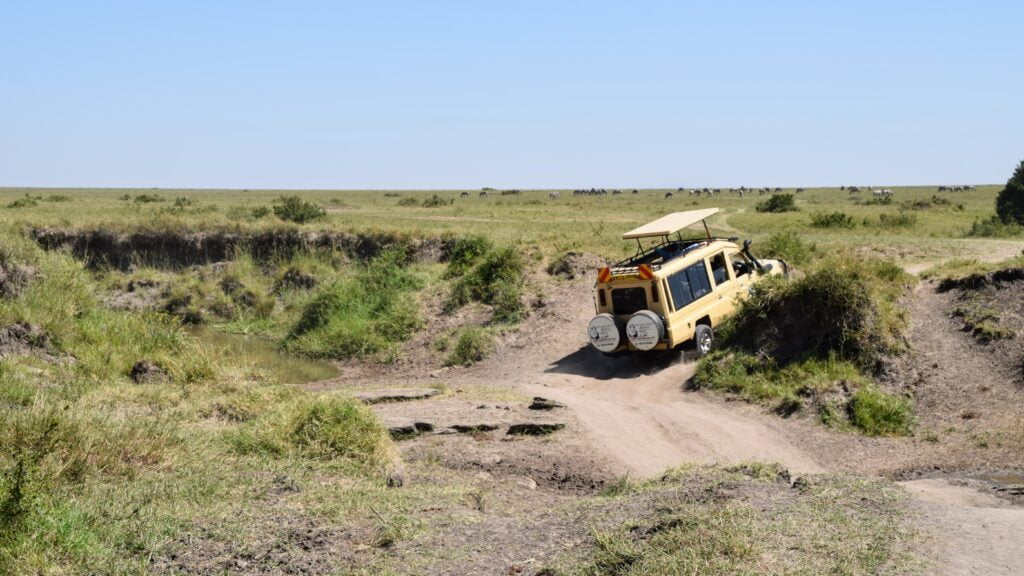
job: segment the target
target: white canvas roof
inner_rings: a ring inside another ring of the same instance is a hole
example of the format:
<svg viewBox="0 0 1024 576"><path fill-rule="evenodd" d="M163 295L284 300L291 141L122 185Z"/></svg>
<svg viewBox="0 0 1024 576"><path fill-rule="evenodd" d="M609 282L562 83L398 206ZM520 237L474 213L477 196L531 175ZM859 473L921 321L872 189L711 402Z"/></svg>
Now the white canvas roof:
<svg viewBox="0 0 1024 576"><path fill-rule="evenodd" d="M623 239L628 239L650 237L661 237L670 235L682 229L699 222L719 212L719 208L704 209L672 213L623 234Z"/></svg>

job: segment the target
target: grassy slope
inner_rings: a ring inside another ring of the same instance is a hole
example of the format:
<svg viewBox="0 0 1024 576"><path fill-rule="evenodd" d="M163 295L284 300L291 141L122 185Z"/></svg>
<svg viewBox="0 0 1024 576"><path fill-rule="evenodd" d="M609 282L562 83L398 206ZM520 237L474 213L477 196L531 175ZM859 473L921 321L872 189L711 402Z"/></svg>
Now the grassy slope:
<svg viewBox="0 0 1024 576"><path fill-rule="evenodd" d="M293 388L278 385L252 367L234 365L197 343L168 319L146 314L110 312L96 301L96 286L80 265L64 255L45 254L21 238L6 236L0 239L2 262L32 266L34 278L18 297L0 299L0 324L27 323L42 329L39 353L0 358L0 501L0 574L131 574L148 572L147 557L161 554L187 525L210 525L213 536L228 538L246 531L245 517L237 515L236 503L249 501L266 479L282 472L299 477L318 477L329 484L350 486L353 499L361 492L382 490L396 459L392 445L370 410L341 397L311 397ZM141 359L163 366L168 376L135 385L128 380L129 369ZM371 522L356 503L341 499L339 519ZM63 361L54 362L41 357L44 352Z"/></svg>

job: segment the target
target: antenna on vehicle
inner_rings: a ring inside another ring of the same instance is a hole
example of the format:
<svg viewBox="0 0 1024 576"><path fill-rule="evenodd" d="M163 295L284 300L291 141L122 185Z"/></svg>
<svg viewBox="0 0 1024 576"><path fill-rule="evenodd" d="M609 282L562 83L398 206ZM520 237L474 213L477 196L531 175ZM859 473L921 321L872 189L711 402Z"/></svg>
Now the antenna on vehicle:
<svg viewBox="0 0 1024 576"><path fill-rule="evenodd" d="M706 219L702 219L702 223L704 226L706 232L707 238L709 241L713 239L712 238L710 231L706 222Z"/></svg>

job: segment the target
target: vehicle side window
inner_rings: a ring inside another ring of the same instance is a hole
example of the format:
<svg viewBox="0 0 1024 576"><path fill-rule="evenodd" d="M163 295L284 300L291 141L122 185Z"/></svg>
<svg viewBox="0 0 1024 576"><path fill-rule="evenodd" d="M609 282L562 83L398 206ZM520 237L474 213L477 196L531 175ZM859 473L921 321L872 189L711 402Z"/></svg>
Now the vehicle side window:
<svg viewBox="0 0 1024 576"><path fill-rule="evenodd" d="M729 281L729 274L727 268L727 262L724 252L720 252L712 257L710 261L712 273L716 286L721 285Z"/></svg>
<svg viewBox="0 0 1024 576"><path fill-rule="evenodd" d="M668 282L675 310L679 310L690 303L711 292L711 288L705 264L701 261L669 277Z"/></svg>
<svg viewBox="0 0 1024 576"><path fill-rule="evenodd" d="M751 265L741 253L738 252L731 255L731 262L733 267L734 273L737 278L750 273L751 269Z"/></svg>

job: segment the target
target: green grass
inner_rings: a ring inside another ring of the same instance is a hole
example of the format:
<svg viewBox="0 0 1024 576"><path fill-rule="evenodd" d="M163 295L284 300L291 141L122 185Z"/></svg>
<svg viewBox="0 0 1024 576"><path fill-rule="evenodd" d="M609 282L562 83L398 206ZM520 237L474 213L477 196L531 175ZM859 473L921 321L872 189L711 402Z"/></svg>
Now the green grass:
<svg viewBox="0 0 1024 576"><path fill-rule="evenodd" d="M754 207L761 199L754 195L663 199L665 189L642 189L639 194L613 197L572 197L570 190L562 190L560 202L548 201L546 190L524 190L521 196L498 196L480 199L474 190L466 200L459 197L461 191L289 190L186 190L48 189L14 188L0 189L0 207L28 194L35 196L62 195L72 200L60 203L41 203L35 207L0 211L0 221L16 226L60 226L117 231L142 230L175 231L249 231L286 229L291 226L274 217L252 214L256 209L265 209L283 195L295 195L322 206L337 206L336 200L343 202L344 209L331 209L322 219L300 226L310 229L343 230L358 233L400 232L415 237L483 235L499 246L529 244L550 255L572 251L597 253L615 260L627 256L634 247L620 239L620 233L673 211L712 207L722 208L722 214L709 220L713 233L724 236L735 235L754 238L756 246L773 233L790 231L822 249L865 247L910 262L952 257L974 257L987 253L986 243L964 238L975 220L989 218L1000 186L979 186L977 191L939 195L964 206L964 210L921 210L912 228L814 228L802 212L758 213ZM860 223L866 218L877 223L880 212L892 212L892 207L857 204L857 196L834 188L809 188L794 199L796 206L807 212L844 212ZM120 200L126 193L130 199L141 194L191 198L198 206L215 206L214 212L159 213L140 204ZM930 201L936 194L935 187L893 187L897 202ZM423 208L422 201L435 195L453 202L446 206ZM417 206L395 207L395 195L416 200Z"/></svg>
<svg viewBox="0 0 1024 576"><path fill-rule="evenodd" d="M302 310L301 315L284 340L284 348L291 352L313 357L332 358L346 358L362 356L375 356L385 359L394 359L398 344L409 338L422 325L416 291L422 286L422 280L409 268L404 251L393 249L384 252L352 274L319 289Z"/></svg>
<svg viewBox="0 0 1024 576"><path fill-rule="evenodd" d="M447 337L438 339L435 344L439 351L447 353L443 363L447 366L469 366L484 359L493 352L496 346L496 339L491 329L477 326L466 326L456 330Z"/></svg>
<svg viewBox="0 0 1024 576"><path fill-rule="evenodd" d="M905 496L884 481L831 476L802 479L797 488L778 482L778 466L751 463L730 468L686 467L668 472L663 479L639 484L631 490L604 497L613 501L636 502L639 493L651 508L618 525L594 527L590 536L595 550L582 561L552 562L546 573L561 576L664 576L684 574L905 574L920 569L908 555L905 542L909 536L902 523L906 513Z"/></svg>
<svg viewBox="0 0 1024 576"><path fill-rule="evenodd" d="M803 277L793 280L773 279L763 282L732 318L719 328L721 349L702 359L693 380L695 386L736 394L748 400L767 404L784 417L805 409L816 410L826 424L840 426L851 424L867 435L910 433L910 404L894 399L889 405L877 400L886 394L872 387L871 374L885 356L903 352L906 317L901 302L911 285L910 276L890 262L833 256L817 260ZM873 416L873 410L886 408L898 413L905 426L885 426L898 416ZM855 412L859 402L863 415Z"/></svg>
<svg viewBox="0 0 1024 576"><path fill-rule="evenodd" d="M341 479L360 490L383 489L385 475L394 464L394 451L385 431L366 408L342 397L310 397L300 390L265 380L254 366L238 364L189 336L173 319L149 313L115 312L100 303L101 288L80 263L63 254L43 252L19 234L0 234L0 261L34 268L36 274L16 297L0 299L0 324L28 323L45 335L37 341L50 355L75 361L49 361L33 355L0 358L0 500L0 573L15 576L43 574L149 574L148 558L161 555L188 526L223 524L243 531L245 519L232 512L233 503L245 498L262 476L287 466L293 474L317 474L320 467L331 467L329 477ZM141 359L153 362L167 369L169 380L134 385L127 376L132 365ZM271 449L243 454L238 442L248 435Z"/></svg>
<svg viewBox="0 0 1024 576"><path fill-rule="evenodd" d="M448 310L453 310L474 301L492 305L494 322L513 323L522 319L527 311L522 301L525 282L525 272L526 264L520 251L511 246L489 252L479 257L479 261L466 271L453 283L450 295L445 305Z"/></svg>

